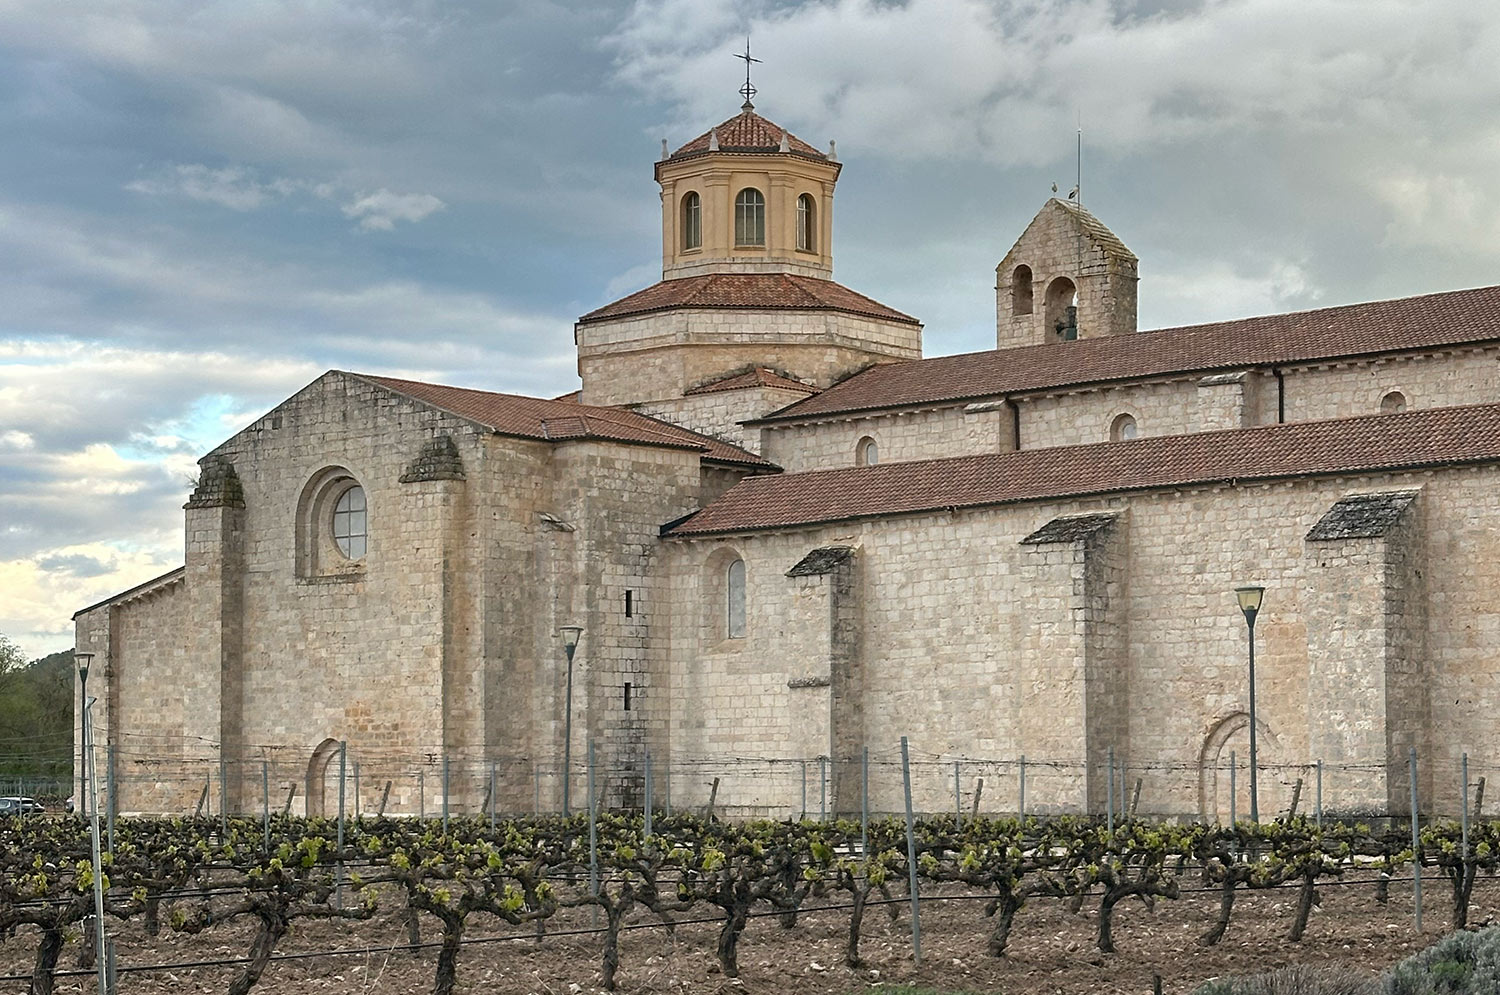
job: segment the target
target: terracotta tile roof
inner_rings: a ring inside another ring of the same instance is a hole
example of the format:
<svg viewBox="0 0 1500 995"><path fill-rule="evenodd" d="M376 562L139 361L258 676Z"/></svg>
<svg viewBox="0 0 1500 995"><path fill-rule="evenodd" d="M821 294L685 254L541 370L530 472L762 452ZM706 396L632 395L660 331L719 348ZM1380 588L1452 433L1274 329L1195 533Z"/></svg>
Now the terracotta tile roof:
<svg viewBox="0 0 1500 995"><path fill-rule="evenodd" d="M711 135L717 132L719 151L746 153L774 153L780 151L781 136L786 135L789 151L800 155L825 160L829 157L810 144L792 135L781 127L757 114L751 108L745 110L678 148L668 159L676 159L710 151Z"/></svg>
<svg viewBox="0 0 1500 995"><path fill-rule="evenodd" d="M346 374L477 423L500 434L547 441L594 439L699 451L706 460L774 469L772 462L736 446L640 414L616 408L584 405L569 400L552 400L352 373Z"/></svg>
<svg viewBox="0 0 1500 995"><path fill-rule="evenodd" d="M183 581L185 577L185 567L178 567L165 573L75 612L71 618L75 621L82 615L108 605L120 604L138 597L142 597Z"/></svg>
<svg viewBox="0 0 1500 995"><path fill-rule="evenodd" d="M686 396L757 387L770 387L796 391L806 394L813 394L819 392L817 387L786 376L766 367L757 367L745 372L728 376L693 387L685 392Z"/></svg>
<svg viewBox="0 0 1500 995"><path fill-rule="evenodd" d="M995 350L876 366L763 419L773 421L888 407L970 399L1169 374L1288 364L1500 340L1500 286L1435 294L1070 342Z"/></svg>
<svg viewBox="0 0 1500 995"><path fill-rule="evenodd" d="M904 323L920 324L915 318L890 308L832 281L782 273L750 274L721 273L665 280L586 314L578 319L579 324L637 314L680 308L833 310Z"/></svg>
<svg viewBox="0 0 1500 995"><path fill-rule="evenodd" d="M965 457L747 478L695 515L665 530L665 535L682 536L774 529L855 519L1158 488L1315 475L1364 473L1455 464L1500 462L1500 403L1183 435Z"/></svg>

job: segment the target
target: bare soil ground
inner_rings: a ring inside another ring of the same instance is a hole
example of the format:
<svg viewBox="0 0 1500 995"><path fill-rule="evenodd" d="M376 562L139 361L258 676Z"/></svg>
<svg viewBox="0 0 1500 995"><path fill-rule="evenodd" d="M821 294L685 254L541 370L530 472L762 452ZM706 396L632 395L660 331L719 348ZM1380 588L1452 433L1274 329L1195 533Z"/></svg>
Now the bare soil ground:
<svg viewBox="0 0 1500 995"><path fill-rule="evenodd" d="M909 907L902 902L894 922L880 905L868 909L862 932L862 967L843 966L848 911L804 912L791 930L772 917L755 918L740 941L738 980L722 977L714 953L718 927L708 924L634 930L622 936L619 991L644 995L705 995L750 992L851 995L889 984L915 983L942 991L1095 995L1152 992L1153 975L1161 974L1164 993L1184 993L1215 976L1251 974L1292 963L1335 965L1371 975L1436 941L1448 928L1449 889L1443 880L1425 879L1424 932L1413 931L1410 881L1393 883L1388 904L1376 903L1373 883L1326 884L1302 943L1285 940L1295 909L1296 891L1240 892L1228 934L1216 947L1202 948L1195 939L1212 921L1218 908L1216 894L1190 891L1149 911L1137 901L1119 906L1113 919L1117 954L1096 951L1097 895L1075 916L1059 900L1034 899L1018 914L1006 956L997 960L984 952L989 926L982 900L926 901L922 908L922 964L912 958ZM436 950L410 952L396 911L364 923L304 923L277 949L280 955L341 949L356 952L276 961L253 991L267 995L299 995L310 992L420 993L432 987ZM459 961L459 991L577 995L599 991L600 942L593 935L549 936L538 946L529 929L498 932L478 916L465 940L512 936L497 942L466 942ZM122 967L121 993L224 992L237 969L225 967L171 967L141 972L131 967L244 956L252 934L249 923L236 920L195 936L177 935L165 926L157 939L144 936L138 923L114 924ZM25 931L0 944L0 976L29 973L36 934ZM1475 887L1470 923L1485 923L1500 910L1500 881L1482 879ZM552 932L590 927L591 910L570 910L548 924ZM58 993L95 992L93 977L59 977ZM79 943L73 939L64 950L62 968L75 967ZM438 938L435 921L422 922L422 939ZM0 991L26 991L25 981L0 982Z"/></svg>

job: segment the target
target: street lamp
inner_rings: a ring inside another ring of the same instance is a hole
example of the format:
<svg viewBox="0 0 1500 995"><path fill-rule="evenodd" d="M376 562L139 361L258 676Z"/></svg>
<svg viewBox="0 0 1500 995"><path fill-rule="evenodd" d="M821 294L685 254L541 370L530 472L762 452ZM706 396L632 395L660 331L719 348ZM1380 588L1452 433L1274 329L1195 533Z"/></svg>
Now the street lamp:
<svg viewBox="0 0 1500 995"><path fill-rule="evenodd" d="M79 735L79 757L80 763L76 810L82 818L87 815L87 765L84 730L87 695L87 679L92 660L95 654L88 652L78 652L74 655L80 682Z"/></svg>
<svg viewBox="0 0 1500 995"><path fill-rule="evenodd" d="M567 676L565 706L565 731L563 777L563 817L570 817L571 739L572 711L573 663L576 649L583 630L582 626L572 625L559 626L558 632L562 635L567 662Z"/></svg>
<svg viewBox="0 0 1500 995"><path fill-rule="evenodd" d="M1245 586L1234 589L1238 603L1247 623L1249 656L1249 753L1250 775L1250 814L1252 822L1259 824L1257 783L1258 777L1256 744L1257 740L1255 700L1255 651L1254 628L1256 618L1261 607L1265 588L1257 586Z"/></svg>
<svg viewBox="0 0 1500 995"><path fill-rule="evenodd" d="M95 955L100 995L106 994L106 975L102 872L101 847L97 800L93 793L95 789L92 734L90 715L91 702L86 693L86 681L94 653L75 653L81 688L81 758L84 775L84 789L80 794L80 803L87 805L91 823L91 851L95 908Z"/></svg>

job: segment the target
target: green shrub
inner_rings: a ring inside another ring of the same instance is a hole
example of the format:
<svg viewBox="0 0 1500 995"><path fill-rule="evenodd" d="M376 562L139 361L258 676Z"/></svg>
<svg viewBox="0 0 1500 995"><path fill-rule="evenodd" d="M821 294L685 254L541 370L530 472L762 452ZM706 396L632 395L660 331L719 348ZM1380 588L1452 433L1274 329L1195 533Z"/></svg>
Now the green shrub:
<svg viewBox="0 0 1500 995"><path fill-rule="evenodd" d="M1500 927L1476 932L1461 931L1447 936L1436 944L1408 958L1388 971L1383 978L1383 992L1387 995L1490 995L1500 991Z"/></svg>
<svg viewBox="0 0 1500 995"><path fill-rule="evenodd" d="M1337 971L1327 968L1302 965L1292 965L1266 973L1246 978L1213 980L1202 985L1194 991L1193 995L1377 995L1381 990L1374 981L1351 977L1347 970Z"/></svg>

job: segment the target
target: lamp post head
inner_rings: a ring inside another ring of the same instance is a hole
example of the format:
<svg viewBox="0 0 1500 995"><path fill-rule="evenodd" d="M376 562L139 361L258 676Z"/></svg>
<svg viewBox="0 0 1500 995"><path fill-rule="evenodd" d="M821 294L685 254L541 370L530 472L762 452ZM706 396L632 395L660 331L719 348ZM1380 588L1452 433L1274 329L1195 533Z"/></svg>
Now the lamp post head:
<svg viewBox="0 0 1500 995"><path fill-rule="evenodd" d="M75 661L79 675L81 680L86 681L94 654L90 652L79 652L74 654Z"/></svg>
<svg viewBox="0 0 1500 995"><path fill-rule="evenodd" d="M559 627L558 631L562 636L565 649L570 653L575 650L583 631L583 627L576 625L565 625Z"/></svg>
<svg viewBox="0 0 1500 995"><path fill-rule="evenodd" d="M1248 624L1252 624L1261 607L1265 588L1258 586L1244 586L1234 589L1240 609L1244 614Z"/></svg>

